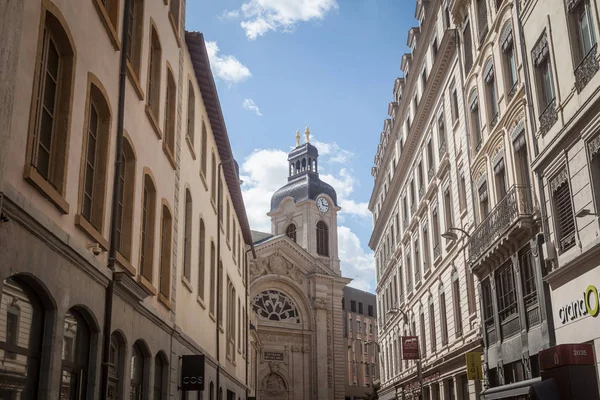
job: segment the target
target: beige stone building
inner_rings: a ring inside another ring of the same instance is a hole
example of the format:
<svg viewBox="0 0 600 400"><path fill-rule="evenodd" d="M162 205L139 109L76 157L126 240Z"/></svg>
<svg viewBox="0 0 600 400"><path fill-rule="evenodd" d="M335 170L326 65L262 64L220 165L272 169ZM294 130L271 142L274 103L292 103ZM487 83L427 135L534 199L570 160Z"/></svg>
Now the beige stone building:
<svg viewBox="0 0 600 400"><path fill-rule="evenodd" d="M354 288L347 286L344 290L342 306L344 313L344 335L347 340L347 382L345 400L359 400L368 398L369 394L373 392L373 383L379 382L379 368L378 364L379 348L377 330L376 295Z"/></svg>
<svg viewBox="0 0 600 400"><path fill-rule="evenodd" d="M596 365L600 365L600 344L597 291L600 286L599 246L600 182L600 139L599 132L600 80L597 41L600 36L599 5L598 1L582 0L551 2L529 0L523 2L521 13L524 43L527 52L531 110L531 131L534 136L532 165L540 191L539 195L545 241L541 253L545 261L544 281L548 283L556 344L575 343L588 343L593 345Z"/></svg>
<svg viewBox="0 0 600 400"><path fill-rule="evenodd" d="M343 317L342 306L343 288L352 280L341 277L337 240L337 215L340 209L334 188L319 179L318 149L308 142L310 134L307 127L305 143L300 144L300 134L297 133L296 146L289 154L289 182L273 194L271 201L271 233L253 232L257 258L250 262L249 273L251 306L256 318L253 336L251 365L255 366L253 395L260 400L275 400L296 399L343 400L346 386L345 352L346 343L343 334Z"/></svg>
<svg viewBox="0 0 600 400"><path fill-rule="evenodd" d="M480 382L466 380L465 353L482 349L475 282L467 264L467 232L473 228L475 199L471 196L470 153L466 140L468 129L463 89L465 84L457 45L458 35L448 3L438 0L416 1L415 14L419 25L409 30L407 43L411 51L402 56L401 68L404 76L395 81L392 101L387 108L390 118L385 121L373 168L374 188L369 205L374 217L374 230L369 244L376 256L379 341L381 348L381 399L418 398L420 390L417 362L405 360L401 348L401 336L417 336L419 340L424 399L473 399L481 389Z"/></svg>
<svg viewBox="0 0 600 400"><path fill-rule="evenodd" d="M534 126L529 118L526 56L523 51L522 32L519 19L519 7L524 3L515 1L457 0L452 2L451 12L460 27L467 108L467 118L470 129L466 149L471 158L469 175L474 184L475 222L469 238L469 266L480 282L482 327L484 346L484 399L510 395L510 390L528 390L528 386L539 379L538 352L551 344L546 292L541 278L544 272L541 254L539 199L530 166L536 148L531 139Z"/></svg>
<svg viewBox="0 0 600 400"><path fill-rule="evenodd" d="M205 390L195 398L246 399L247 363L247 319L246 254L252 243L236 170L202 34L184 32L185 0L26 0L0 2L2 96L0 146L0 305L0 398L100 399L102 377L107 376L109 399L163 399L179 396L180 355L202 354L206 355ZM115 150L121 121L123 125L122 151ZM111 243L115 248L114 271L109 268ZM119 102L120 82L124 83L124 103ZM115 174L121 190L113 191ZM116 161L121 161L120 175L115 173ZM101 374L103 355L109 363ZM105 337L109 351L102 352Z"/></svg>

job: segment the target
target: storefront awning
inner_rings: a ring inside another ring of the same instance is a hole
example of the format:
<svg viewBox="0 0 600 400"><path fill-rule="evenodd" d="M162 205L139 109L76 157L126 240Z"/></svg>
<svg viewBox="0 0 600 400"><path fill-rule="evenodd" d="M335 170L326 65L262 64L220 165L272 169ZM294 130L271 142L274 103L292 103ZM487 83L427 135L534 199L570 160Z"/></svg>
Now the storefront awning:
<svg viewBox="0 0 600 400"><path fill-rule="evenodd" d="M492 388L488 388L481 393L483 400L503 399L508 398L515 396L525 395L529 393L531 386L536 383L541 381L541 378L536 378Z"/></svg>

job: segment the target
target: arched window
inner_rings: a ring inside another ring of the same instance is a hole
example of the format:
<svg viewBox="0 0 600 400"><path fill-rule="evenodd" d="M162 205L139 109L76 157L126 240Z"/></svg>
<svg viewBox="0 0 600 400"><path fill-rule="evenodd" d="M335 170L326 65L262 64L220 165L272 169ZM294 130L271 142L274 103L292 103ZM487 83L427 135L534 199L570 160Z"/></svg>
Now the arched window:
<svg viewBox="0 0 600 400"><path fill-rule="evenodd" d="M207 179L207 167L208 163L207 156L207 135L205 122L203 120L202 124L201 141L201 162L200 160L201 168L201 172L204 179Z"/></svg>
<svg viewBox="0 0 600 400"><path fill-rule="evenodd" d="M328 228L325 222L319 221L316 226L317 242L317 254L322 256L329 257L329 239Z"/></svg>
<svg viewBox="0 0 600 400"><path fill-rule="evenodd" d="M223 321L223 302L224 304L223 295L223 265L222 260L218 260L217 281L217 294L219 301L217 301L217 309L218 317L217 319L220 327L222 327Z"/></svg>
<svg viewBox="0 0 600 400"><path fill-rule="evenodd" d="M153 124L155 129L159 130L158 126L160 103L160 89L161 67L162 50L158 34L156 28L152 25L151 30L149 55L148 70L148 81L147 98L148 104L151 114L151 119L154 118Z"/></svg>
<svg viewBox="0 0 600 400"><path fill-rule="evenodd" d="M32 399L37 397L39 370L42 349L43 327L45 320L45 312L39 299L18 281L8 278L3 283L1 298L0 318L3 324L2 330L6 329L5 335L0 336L0 357L4 359L0 368L0 375L8 376L4 374L14 374L18 370L19 378L19 391L8 391L7 398L15 398Z"/></svg>
<svg viewBox="0 0 600 400"><path fill-rule="evenodd" d="M90 330L81 315L71 310L66 313L64 321L63 346L62 353L62 367L60 397L62 399L76 400L86 397L86 385L89 361L90 343Z"/></svg>
<svg viewBox="0 0 600 400"><path fill-rule="evenodd" d="M217 185L216 187L217 183L216 181L217 177L217 168L215 156L214 151L211 155L211 200L216 206L217 189L216 191Z"/></svg>
<svg viewBox="0 0 600 400"><path fill-rule="evenodd" d="M168 368L166 358L162 352L156 355L154 365L154 400L159 400L166 399L167 397L166 391L168 379Z"/></svg>
<svg viewBox="0 0 600 400"><path fill-rule="evenodd" d="M185 209L184 232L184 266L183 273L188 282L192 281L191 280L191 257L192 235L193 216L192 213L192 200L190 191L186 188L185 197Z"/></svg>
<svg viewBox="0 0 600 400"><path fill-rule="evenodd" d="M195 97L194 90L191 80L188 83L188 93L187 116L187 136L193 148L195 136L194 128L195 126Z"/></svg>
<svg viewBox="0 0 600 400"><path fill-rule="evenodd" d="M306 170L307 166L306 160L304 157L302 160L302 171Z"/></svg>
<svg viewBox="0 0 600 400"><path fill-rule="evenodd" d="M178 37L179 33L178 34L179 30L180 10L180 0L170 0L169 19L170 17L171 23L173 24L173 28L175 31L175 33Z"/></svg>
<svg viewBox="0 0 600 400"><path fill-rule="evenodd" d="M25 177L40 190L53 192L61 197L65 196L67 165L67 149L69 137L74 71L74 47L69 33L61 15L44 10L44 18L42 22L43 35L41 40L38 44L38 61L36 65L34 88L34 100L32 104L29 131L29 140L28 153L29 165L26 166ZM66 214L68 205L57 199L57 204Z"/></svg>
<svg viewBox="0 0 600 400"><path fill-rule="evenodd" d="M254 311L259 319L268 321L285 322L300 323L300 315L296 306L290 297L278 290L267 290L256 295L252 301L252 307Z"/></svg>
<svg viewBox="0 0 600 400"><path fill-rule="evenodd" d="M107 178L107 156L109 145L111 116L110 107L104 95L104 91L94 82L88 82L88 89L89 97L87 98L85 134L83 136L85 150L82 156L81 165L82 171L81 175L83 179L80 183L81 197L81 205L80 212L82 217L102 236L105 205L105 193ZM95 77L90 74L90 79L96 81ZM83 223L82 228L88 225Z"/></svg>
<svg viewBox="0 0 600 400"><path fill-rule="evenodd" d="M300 171L300 163L299 159L296 163L296 173L299 173Z"/></svg>
<svg viewBox="0 0 600 400"><path fill-rule="evenodd" d="M140 77L141 55L143 32L143 17L144 5L143 0L134 0L129 2L130 8L125 11L125 17L129 19L129 29L127 33L129 37L128 45L126 50L128 63L130 68L128 68L128 76L134 80L134 87L138 93L138 96L142 94L138 82ZM139 97L143 98L143 95ZM131 75L132 72L134 76Z"/></svg>
<svg viewBox="0 0 600 400"><path fill-rule="evenodd" d="M296 242L296 226L294 223L290 223L287 227L286 230L286 234L289 238L295 242Z"/></svg>
<svg viewBox="0 0 600 400"><path fill-rule="evenodd" d="M170 300L170 286L171 270L170 265L171 261L172 227L172 219L171 212L165 201L162 207L161 232L159 279L159 290L161 295L164 296L164 300Z"/></svg>
<svg viewBox="0 0 600 400"><path fill-rule="evenodd" d="M122 379L124 371L125 361L125 341L122 335L118 332L113 332L111 335L111 340L109 354L109 392L116 393L120 393L123 389L123 384Z"/></svg>
<svg viewBox="0 0 600 400"><path fill-rule="evenodd" d="M198 297L204 301L205 279L205 266L206 250L205 225L204 220L200 217L199 243L198 258L199 256L198 279Z"/></svg>
<svg viewBox="0 0 600 400"><path fill-rule="evenodd" d="M136 342L132 348L131 361L130 365L131 367L130 399L131 400L142 400L145 386L145 363L143 350L141 344Z"/></svg>
<svg viewBox="0 0 600 400"><path fill-rule="evenodd" d="M118 210L117 217L117 232L116 240L117 250L126 260L131 261L131 241L132 239L133 211L135 179L135 154L129 140L124 137L123 146L123 150L121 154L120 189L118 202L117 206Z"/></svg>
<svg viewBox="0 0 600 400"><path fill-rule="evenodd" d="M142 206L141 225L140 254L140 260L141 274L148 282L152 283L153 279L153 258L154 228L156 201L156 191L154 183L150 175L144 174L144 180Z"/></svg>
<svg viewBox="0 0 600 400"><path fill-rule="evenodd" d="M167 84L165 102L165 118L164 125L165 139L162 144L166 146L167 154L169 161L173 164L175 164L174 158L175 150L175 129L176 121L175 123L176 115L176 92L177 88L172 70L168 62L167 63Z"/></svg>
<svg viewBox="0 0 600 400"><path fill-rule="evenodd" d="M210 289L209 311L213 316L215 313L215 295L216 281L215 283L216 277L216 263L215 244L211 240L210 261L210 281L209 285Z"/></svg>

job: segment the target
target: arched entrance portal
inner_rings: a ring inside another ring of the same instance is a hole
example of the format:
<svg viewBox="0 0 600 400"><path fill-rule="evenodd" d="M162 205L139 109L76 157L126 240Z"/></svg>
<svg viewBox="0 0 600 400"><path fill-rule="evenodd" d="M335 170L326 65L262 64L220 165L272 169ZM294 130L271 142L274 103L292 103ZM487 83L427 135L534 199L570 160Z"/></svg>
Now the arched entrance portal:
<svg viewBox="0 0 600 400"><path fill-rule="evenodd" d="M260 400L288 400L289 396L287 386L282 376L276 373L270 373L264 377L261 384L261 391Z"/></svg>

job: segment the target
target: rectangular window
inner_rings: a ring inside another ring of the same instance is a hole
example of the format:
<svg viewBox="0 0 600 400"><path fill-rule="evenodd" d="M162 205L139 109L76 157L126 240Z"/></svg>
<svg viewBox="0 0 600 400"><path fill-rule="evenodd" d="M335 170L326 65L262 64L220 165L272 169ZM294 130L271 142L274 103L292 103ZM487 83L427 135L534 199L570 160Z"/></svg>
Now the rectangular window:
<svg viewBox="0 0 600 400"><path fill-rule="evenodd" d="M477 100L471 107L471 123L473 130L473 149L475 154L481 147L482 143L482 136L480 116Z"/></svg>
<svg viewBox="0 0 600 400"><path fill-rule="evenodd" d="M489 204L489 199L487 185L487 181L484 181L479 187L478 191L480 206L481 219L482 221L486 218L489 213L490 209Z"/></svg>
<svg viewBox="0 0 600 400"><path fill-rule="evenodd" d="M432 210L432 227L433 233L432 231L433 251L434 261L441 255L440 242L440 237L439 223L438 212L437 207Z"/></svg>
<svg viewBox="0 0 600 400"><path fill-rule="evenodd" d="M433 301L431 301L429 307L429 317L430 333L431 351L434 352L436 351L437 340L436 335L435 314Z"/></svg>
<svg viewBox="0 0 600 400"><path fill-rule="evenodd" d="M466 205L467 201L466 196L466 182L465 178L464 173L461 173L459 183L459 206L461 213L465 211L466 209Z"/></svg>
<svg viewBox="0 0 600 400"><path fill-rule="evenodd" d="M485 330L489 343L495 343L496 339L493 305L491 285L489 279L485 279L481 284L482 300L483 304L482 305L483 311L482 309Z"/></svg>
<svg viewBox="0 0 600 400"><path fill-rule="evenodd" d="M427 348L425 322L425 317L424 312L421 312L420 317L420 335L421 357L423 358L427 356Z"/></svg>
<svg viewBox="0 0 600 400"><path fill-rule="evenodd" d="M363 314L363 304L364 303L360 302L358 304L358 312L361 314Z"/></svg>
<svg viewBox="0 0 600 400"><path fill-rule="evenodd" d="M463 35L464 49L464 57L465 75L468 75L472 67L473 63L473 59L472 40L470 25L468 18L464 25Z"/></svg>
<svg viewBox="0 0 600 400"><path fill-rule="evenodd" d="M414 267L415 285L419 283L421 279L421 273L420 256L420 252L419 241L417 238L414 243Z"/></svg>
<svg viewBox="0 0 600 400"><path fill-rule="evenodd" d="M352 300L351 301L351 312L354 312L355 314L356 310L356 301Z"/></svg>
<svg viewBox="0 0 600 400"><path fill-rule="evenodd" d="M502 324L511 317L517 314L517 303L513 267L510 262L496 272L496 284L498 307L498 312L501 325Z"/></svg>
<svg viewBox="0 0 600 400"><path fill-rule="evenodd" d="M489 119L490 128L493 128L496 124L498 120L498 105L497 99L496 84L493 66L488 73L487 77L484 77L485 81L487 96Z"/></svg>
<svg viewBox="0 0 600 400"><path fill-rule="evenodd" d="M170 289L171 267L170 269L171 257L172 231L172 219L171 214L167 206L163 205L162 210L161 233L160 261L159 270L159 287L160 293L167 301L170 300Z"/></svg>
<svg viewBox="0 0 600 400"><path fill-rule="evenodd" d="M522 275L522 284L525 307L528 309L533 306L537 305L536 275L534 268L533 257L530 248L520 255L520 259Z"/></svg>
<svg viewBox="0 0 600 400"><path fill-rule="evenodd" d="M444 201L445 223L445 229L447 230L452 227L453 227L453 220L452 201L450 189L450 184L446 190L445 189L444 196Z"/></svg>
<svg viewBox="0 0 600 400"><path fill-rule="evenodd" d="M161 66L162 60L161 62L162 53L161 46L158 35L155 29L152 28L151 36L150 51L148 67L148 105L156 121L158 121L159 113L160 88Z"/></svg>
<svg viewBox="0 0 600 400"><path fill-rule="evenodd" d="M428 178L428 182L432 182L430 181L434 178L435 172L435 162L433 146L433 141L431 140L430 139L427 145L427 150Z"/></svg>
<svg viewBox="0 0 600 400"><path fill-rule="evenodd" d="M573 199L572 199L567 170L563 169L555 178L551 180L550 184L552 195L554 214L555 231L557 236L561 252L567 251L575 245L575 223L573 207Z"/></svg>
<svg viewBox="0 0 600 400"><path fill-rule="evenodd" d="M455 87L452 88L451 101L451 109L452 119L453 123L457 121L459 117L459 105L457 91Z"/></svg>
<svg viewBox="0 0 600 400"><path fill-rule="evenodd" d="M413 287L413 283L412 279L413 279L411 272L412 268L410 252L410 247L408 247L405 252L406 254L406 273L407 291L408 293L412 293Z"/></svg>
<svg viewBox="0 0 600 400"><path fill-rule="evenodd" d="M372 305L368 305L368 315L369 317L373 317L374 315L374 309Z"/></svg>
<svg viewBox="0 0 600 400"><path fill-rule="evenodd" d="M422 231L423 243L423 265L425 273L430 270L430 258L429 237L429 233L427 227L427 221L425 221L423 227Z"/></svg>
<svg viewBox="0 0 600 400"><path fill-rule="evenodd" d="M446 307L445 293L443 291L440 295L440 314L439 312L440 317L441 333L442 345L447 345L448 341L447 314Z"/></svg>
<svg viewBox="0 0 600 400"><path fill-rule="evenodd" d="M568 8L569 14L569 23L573 35L577 42L575 46L573 46L577 51L576 62L581 62L588 54L596 44L594 32L593 18L589 0L581 0L577 1L569 2Z"/></svg>
<svg viewBox="0 0 600 400"><path fill-rule="evenodd" d="M462 336L462 315L461 310L460 291L460 287L459 278L456 272L452 283L453 300L454 316L454 320L456 336Z"/></svg>
<svg viewBox="0 0 600 400"><path fill-rule="evenodd" d="M477 0L477 19L478 25L479 43L481 44L485 38L487 34L488 30L487 7L487 0Z"/></svg>

